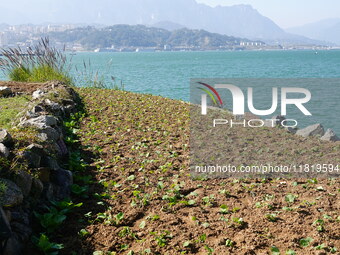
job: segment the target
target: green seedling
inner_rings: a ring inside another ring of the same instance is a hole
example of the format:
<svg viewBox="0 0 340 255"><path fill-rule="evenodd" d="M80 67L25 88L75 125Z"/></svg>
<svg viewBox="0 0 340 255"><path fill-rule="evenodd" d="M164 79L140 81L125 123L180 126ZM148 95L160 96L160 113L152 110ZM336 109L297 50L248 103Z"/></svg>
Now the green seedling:
<svg viewBox="0 0 340 255"><path fill-rule="evenodd" d="M302 247L308 247L311 243L312 241L313 243L313 239L309 237L301 239L300 238L299 245Z"/></svg>
<svg viewBox="0 0 340 255"><path fill-rule="evenodd" d="M40 234L40 238L34 237L32 239L33 242L41 252L46 255L57 255L59 250L63 249L64 248L62 244L59 244L51 242L48 237L44 234Z"/></svg>

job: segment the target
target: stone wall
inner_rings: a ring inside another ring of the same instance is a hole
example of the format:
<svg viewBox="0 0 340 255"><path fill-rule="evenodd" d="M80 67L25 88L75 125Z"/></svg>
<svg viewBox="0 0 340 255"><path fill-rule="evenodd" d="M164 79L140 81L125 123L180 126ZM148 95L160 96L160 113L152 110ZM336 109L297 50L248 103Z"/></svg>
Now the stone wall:
<svg viewBox="0 0 340 255"><path fill-rule="evenodd" d="M64 141L63 126L63 120L76 110L78 97L73 89L59 82L55 81L44 84L41 89L33 92L32 96L32 100L16 122L15 125L20 132L26 131L33 133L35 142L23 148L17 148L17 143L8 130L0 130L0 159L5 159L12 164L20 164L27 168L16 170L11 172L8 167L5 178L0 178L0 255L27 254L26 250L26 246L29 242L32 232L32 225L33 211L38 208L51 201L55 201L63 199L70 196L71 186L73 182L72 173L61 167L61 162L65 161L68 155L68 150ZM1 172L7 169L0 169Z"/></svg>

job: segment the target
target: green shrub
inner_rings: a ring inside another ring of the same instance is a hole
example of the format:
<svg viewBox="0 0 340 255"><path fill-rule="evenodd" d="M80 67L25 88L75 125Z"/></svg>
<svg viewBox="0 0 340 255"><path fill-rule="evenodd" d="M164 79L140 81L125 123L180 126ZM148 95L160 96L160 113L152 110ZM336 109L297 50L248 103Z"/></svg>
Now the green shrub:
<svg viewBox="0 0 340 255"><path fill-rule="evenodd" d="M18 81L27 82L30 76L31 75L29 70L23 67L17 67L15 68L9 72L8 77L9 75L10 80L14 81Z"/></svg>
<svg viewBox="0 0 340 255"><path fill-rule="evenodd" d="M72 84L72 79L68 74L58 70L50 66L44 65L46 66L38 66L33 68L27 81L32 82L45 82L53 80L58 80L70 85Z"/></svg>

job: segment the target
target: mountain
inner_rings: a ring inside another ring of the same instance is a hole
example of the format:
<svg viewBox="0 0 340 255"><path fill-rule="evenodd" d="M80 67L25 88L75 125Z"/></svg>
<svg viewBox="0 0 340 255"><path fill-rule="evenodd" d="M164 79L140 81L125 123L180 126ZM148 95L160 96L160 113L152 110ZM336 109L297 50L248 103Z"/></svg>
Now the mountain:
<svg viewBox="0 0 340 255"><path fill-rule="evenodd" d="M293 33L309 37L314 39L333 42L334 43L338 45L340 45L340 18L336 19L328 19L298 27L295 27L287 29L287 31Z"/></svg>
<svg viewBox="0 0 340 255"><path fill-rule="evenodd" d="M160 28L171 31L177 30L185 28L185 26L169 21L159 21L161 22L157 22L151 25L153 27Z"/></svg>
<svg viewBox="0 0 340 255"><path fill-rule="evenodd" d="M63 43L79 43L88 48L107 48L113 45L117 48L132 47L162 47L165 45L169 45L175 47L198 47L201 49L218 48L223 47L228 48L239 47L241 41L248 41L244 39L208 32L204 30L194 30L185 28L173 31L169 31L164 29L139 25L116 25L103 28L88 27L71 29L63 32L53 32L49 33L50 40L56 40Z"/></svg>
<svg viewBox="0 0 340 255"><path fill-rule="evenodd" d="M268 18L262 15L250 5L221 6L213 7L198 3L194 0L83 0L31 0L23 5L15 5L15 1L8 1L0 4L0 7L10 8L30 14L26 19L30 23L52 22L57 23L85 23L89 24L93 23L109 25L120 24L125 24L134 25L138 24L151 25L166 21L175 24L179 24L190 29L203 29L210 32L217 33L256 40L264 40L267 42L278 44L283 43L307 43L318 44L319 42L312 41L304 37L293 35L287 33L272 21ZM4 22L8 21L4 17L0 17L0 22ZM160 26L165 28L164 23ZM171 30L170 27L165 27Z"/></svg>

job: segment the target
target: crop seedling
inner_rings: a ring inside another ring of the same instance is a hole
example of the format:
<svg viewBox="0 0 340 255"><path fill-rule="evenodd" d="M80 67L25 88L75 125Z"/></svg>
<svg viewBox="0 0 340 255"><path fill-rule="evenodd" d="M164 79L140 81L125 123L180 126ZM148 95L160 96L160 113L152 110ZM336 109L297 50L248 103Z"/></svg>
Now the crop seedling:
<svg viewBox="0 0 340 255"><path fill-rule="evenodd" d="M324 224L325 224L324 220L320 219L317 220L313 222L313 226L316 226L317 231L320 232L322 232L326 229L324 229Z"/></svg>
<svg viewBox="0 0 340 255"><path fill-rule="evenodd" d="M60 250L64 248L62 244L58 244L56 243L50 242L49 238L44 234L40 234L40 237L38 238L34 236L32 239L33 243L36 245L39 250L43 252L43 254L48 255L56 255L58 254L58 250Z"/></svg>
<svg viewBox="0 0 340 255"><path fill-rule="evenodd" d="M158 246L163 247L167 245L168 239L171 239L173 237L170 233L169 231L162 231L164 232L158 235L156 232L151 232L150 234L155 236L155 240L156 240Z"/></svg>
<svg viewBox="0 0 340 255"><path fill-rule="evenodd" d="M223 204L223 205L220 206L220 211L222 214L226 214L229 213L229 209L228 206L227 206Z"/></svg>
<svg viewBox="0 0 340 255"><path fill-rule="evenodd" d="M215 250L207 245L204 245L204 247L206 250L208 255L212 255L214 251Z"/></svg>
<svg viewBox="0 0 340 255"><path fill-rule="evenodd" d="M265 216L268 220L272 222L276 222L278 219L277 215L275 214L266 214L266 216Z"/></svg>
<svg viewBox="0 0 340 255"><path fill-rule="evenodd" d="M300 238L299 245L302 247L308 247L311 243L312 241L313 243L313 239L309 237L301 239Z"/></svg>
<svg viewBox="0 0 340 255"><path fill-rule="evenodd" d="M285 254L288 255L296 255L296 252L293 250L287 250Z"/></svg>
<svg viewBox="0 0 340 255"><path fill-rule="evenodd" d="M296 199L298 196L296 195L291 194L287 194L285 197L285 201L289 203L294 203Z"/></svg>
<svg viewBox="0 0 340 255"><path fill-rule="evenodd" d="M277 247L273 246L272 246L270 250L271 250L271 254L274 255L280 255L281 254L279 249Z"/></svg>
<svg viewBox="0 0 340 255"><path fill-rule="evenodd" d="M233 247L235 245L234 241L230 240L231 239L227 239L225 243L226 246L229 247Z"/></svg>
<svg viewBox="0 0 340 255"><path fill-rule="evenodd" d="M45 228L49 234L50 233L53 232L65 221L66 217L65 212L67 211L58 211L55 207L51 207L50 209L49 207L49 212L44 214L39 214L35 212L35 216L39 219L41 226Z"/></svg>
<svg viewBox="0 0 340 255"><path fill-rule="evenodd" d="M244 218L235 217L233 218L232 219L232 220L235 224L236 222L237 227L241 227L245 226L246 223L245 222L243 219Z"/></svg>

